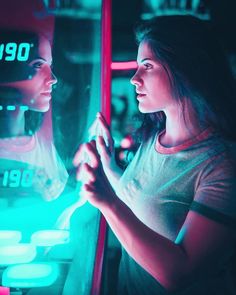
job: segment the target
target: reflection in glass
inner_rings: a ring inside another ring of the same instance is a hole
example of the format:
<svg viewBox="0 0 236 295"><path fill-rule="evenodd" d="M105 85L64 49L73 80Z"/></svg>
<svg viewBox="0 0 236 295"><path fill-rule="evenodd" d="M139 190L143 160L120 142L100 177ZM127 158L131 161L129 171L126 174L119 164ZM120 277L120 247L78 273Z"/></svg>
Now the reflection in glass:
<svg viewBox="0 0 236 295"><path fill-rule="evenodd" d="M80 195L80 188L75 181L75 173L72 163L72 159L79 144L87 140L88 129L100 108L100 24L101 2L96 0L96 7L91 8L85 5L73 7L47 7L45 0L44 5L36 5L37 0L29 2L25 10L21 7L23 18L18 19L13 7L18 8L18 2L8 9L8 4L0 4L0 16L4 15L0 22L0 229L1 233L9 231L20 233L20 237L14 243L2 235L4 251L11 248L13 258L26 243L35 249L35 254L29 261L29 269L21 279L13 278L10 274L23 271L17 263L12 267L0 257L0 264L4 266L3 279L4 285L30 289L29 294L37 294L37 287L44 286L41 294L49 294L53 290L54 294L90 294L100 213L86 202L84 197ZM60 271L60 278L47 281L47 277L36 278L36 270L40 263L44 266L53 260ZM1 27L7 14L9 19ZM48 17L54 21L47 23ZM54 33L52 34L52 24L54 24ZM76 276L79 272L84 276Z"/></svg>

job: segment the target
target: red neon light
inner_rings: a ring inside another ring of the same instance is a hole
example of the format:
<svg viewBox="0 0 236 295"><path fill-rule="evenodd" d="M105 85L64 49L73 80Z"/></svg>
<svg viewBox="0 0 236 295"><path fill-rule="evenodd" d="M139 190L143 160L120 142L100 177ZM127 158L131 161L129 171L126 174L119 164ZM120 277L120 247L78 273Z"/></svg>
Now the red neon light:
<svg viewBox="0 0 236 295"><path fill-rule="evenodd" d="M111 106L110 108L111 100L111 72L112 54L111 49L112 43L111 28L111 0L103 0L102 5L102 35L101 39L102 43L101 54L102 54L101 59L101 101L102 105L101 106L101 110L106 119L106 120L110 125L111 115Z"/></svg>
<svg viewBox="0 0 236 295"><path fill-rule="evenodd" d="M137 67L137 62L135 61L127 61L125 62L112 62L111 67L112 70L129 70L136 69Z"/></svg>
<svg viewBox="0 0 236 295"><path fill-rule="evenodd" d="M102 38L101 75L101 110L107 121L110 125L111 115L111 59L111 0L103 0L102 5L102 17L101 15L102 23ZM107 224L105 218L101 213L98 237L93 276L91 292L90 295L99 295L101 290L102 270L106 239Z"/></svg>

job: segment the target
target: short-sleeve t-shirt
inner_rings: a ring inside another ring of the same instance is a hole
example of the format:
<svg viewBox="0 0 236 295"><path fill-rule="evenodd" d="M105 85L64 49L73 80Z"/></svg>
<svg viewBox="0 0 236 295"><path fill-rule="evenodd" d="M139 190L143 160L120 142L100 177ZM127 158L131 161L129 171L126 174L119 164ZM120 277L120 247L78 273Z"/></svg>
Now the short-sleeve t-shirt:
<svg viewBox="0 0 236 295"><path fill-rule="evenodd" d="M146 143L141 145L132 161L125 171L120 180L117 193L120 199L126 203L140 220L151 229L170 240L175 241L189 211L194 210L218 222L235 227L236 223L236 181L235 164L231 156L230 150L232 146L221 139L208 128L198 136L178 146L168 148L161 145L159 141L160 134L149 139ZM123 248L120 268L119 295L147 295L167 294L163 287L128 255ZM192 287L180 294L195 295L227 294L228 283L225 282L227 264L232 253L227 253L219 263L219 269L210 277L206 277L204 281L194 283Z"/></svg>
<svg viewBox="0 0 236 295"><path fill-rule="evenodd" d="M58 154L53 143L45 140L36 133L32 136L28 136L9 139L0 139L0 194L1 198L17 195L18 196L27 197L28 195L48 201L56 199L62 192L66 184L68 178L68 174L63 163Z"/></svg>

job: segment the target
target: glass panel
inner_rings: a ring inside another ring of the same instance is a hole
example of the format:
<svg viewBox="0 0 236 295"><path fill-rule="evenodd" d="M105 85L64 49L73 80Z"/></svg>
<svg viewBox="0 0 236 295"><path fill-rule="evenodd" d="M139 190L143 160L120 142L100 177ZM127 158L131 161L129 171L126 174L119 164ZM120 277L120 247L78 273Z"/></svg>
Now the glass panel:
<svg viewBox="0 0 236 295"><path fill-rule="evenodd" d="M83 295L90 294L92 281L100 214L97 209L88 204L80 193L80 188L75 179L75 170L71 162L79 144L87 140L88 129L100 108L100 80L101 64L100 60L101 42L101 0L93 1L64 1L10 0L0 4L0 278L4 287L27 289L27 294L78 294Z"/></svg>

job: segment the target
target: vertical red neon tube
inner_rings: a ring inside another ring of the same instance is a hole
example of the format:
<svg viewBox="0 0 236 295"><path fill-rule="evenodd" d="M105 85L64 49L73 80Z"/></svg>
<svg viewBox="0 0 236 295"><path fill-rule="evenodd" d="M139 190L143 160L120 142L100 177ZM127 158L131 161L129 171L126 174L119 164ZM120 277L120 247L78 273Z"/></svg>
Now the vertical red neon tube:
<svg viewBox="0 0 236 295"><path fill-rule="evenodd" d="M101 40L102 44L101 57L101 97L102 103L101 108L104 115L109 125L110 124L111 116L111 70L112 58L111 54L112 42L111 43L112 38L111 31L112 23L111 16L112 12L111 5L112 0L103 0L102 5L102 36Z"/></svg>
<svg viewBox="0 0 236 295"><path fill-rule="evenodd" d="M102 33L101 40L101 87L101 110L107 121L110 125L111 117L111 25L111 0L103 0L102 3L101 29ZM92 284L91 295L99 295L101 288L102 272L104 253L106 240L106 236L107 226L105 218L101 215L99 227L98 239L96 253Z"/></svg>

